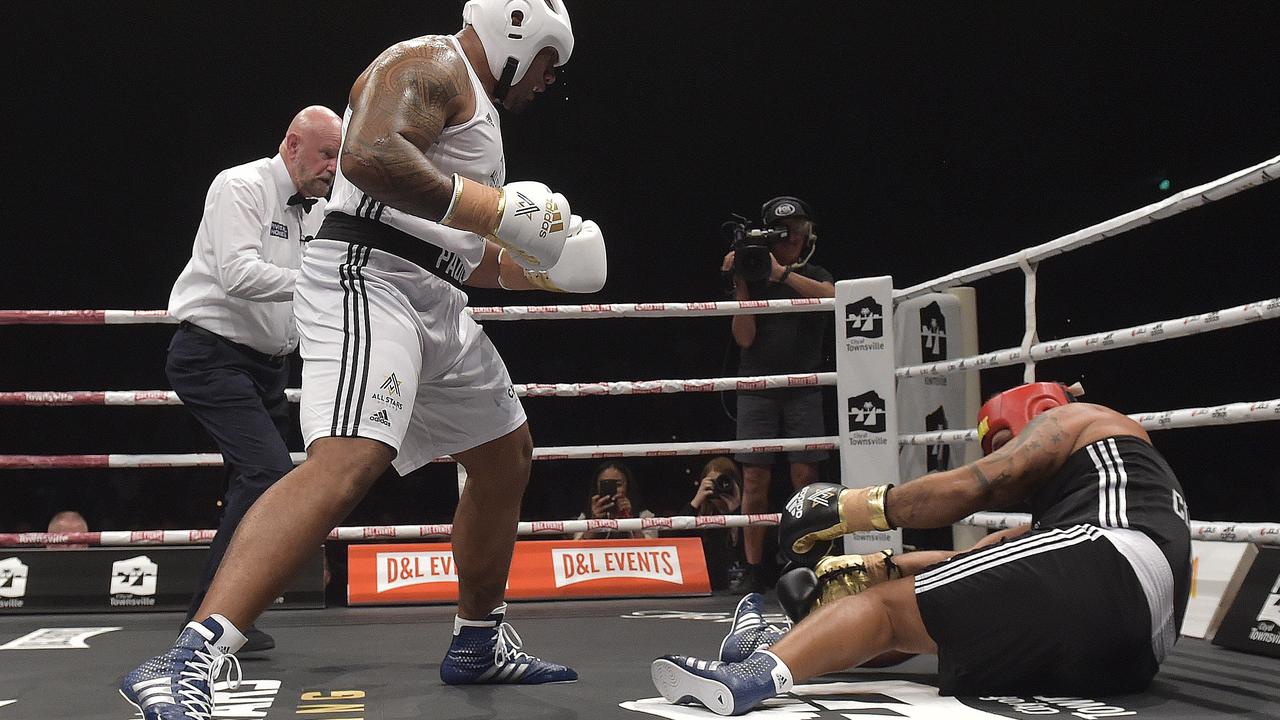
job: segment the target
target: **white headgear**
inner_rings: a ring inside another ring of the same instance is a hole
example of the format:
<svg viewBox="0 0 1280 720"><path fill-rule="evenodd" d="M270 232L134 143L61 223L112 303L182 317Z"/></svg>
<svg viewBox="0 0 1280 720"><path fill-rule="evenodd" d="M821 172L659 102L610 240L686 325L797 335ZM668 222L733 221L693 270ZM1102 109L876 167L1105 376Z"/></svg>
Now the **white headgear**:
<svg viewBox="0 0 1280 720"><path fill-rule="evenodd" d="M562 0L469 0L463 8L464 26L473 26L484 48L493 77L501 83L510 63L514 62L514 73L507 82L510 86L518 83L524 76L538 52L549 46L558 52L557 67L567 62L572 52L574 41L570 19ZM519 25L513 23L513 16L519 12Z"/></svg>

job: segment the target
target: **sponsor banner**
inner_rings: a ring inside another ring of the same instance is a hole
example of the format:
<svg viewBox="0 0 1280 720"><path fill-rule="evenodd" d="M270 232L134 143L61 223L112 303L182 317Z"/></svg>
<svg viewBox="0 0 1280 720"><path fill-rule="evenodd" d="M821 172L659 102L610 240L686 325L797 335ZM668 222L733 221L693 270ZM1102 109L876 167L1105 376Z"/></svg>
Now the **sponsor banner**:
<svg viewBox="0 0 1280 720"><path fill-rule="evenodd" d="M678 596L709 594L710 586L700 538L662 538L625 540L568 540L522 541L516 543L506 593L507 600L564 598ZM450 543L353 545L348 546L348 600L350 604L405 604L439 602L456 602L458 578Z"/></svg>
<svg viewBox="0 0 1280 720"><path fill-rule="evenodd" d="M152 547L61 549L0 549L0 614L68 612L157 611L186 610L203 574L209 551L207 547ZM283 595L274 603L274 607L299 608L323 608L323 551L314 554Z"/></svg>
<svg viewBox="0 0 1280 720"><path fill-rule="evenodd" d="M1280 657L1280 548L1260 548L1231 605L1213 638L1213 644L1252 653Z"/></svg>
<svg viewBox="0 0 1280 720"><path fill-rule="evenodd" d="M895 363L899 367L949 360L963 355L965 344L962 337L961 302L957 297L944 293L934 293L904 301L895 308L893 317L897 342L895 346ZM947 375L918 375L900 378L897 385L898 432L908 434L970 427L971 421L966 406L967 382L976 381L977 370ZM910 445L900 447L900 482L963 465L964 445L941 443L934 445Z"/></svg>
<svg viewBox="0 0 1280 720"><path fill-rule="evenodd" d="M836 360L838 411L842 483L848 487L861 487L899 481L898 421L895 376L895 330L893 321L892 277L883 276L836 282ZM865 553L883 549L883 545L874 546L862 540L845 538L844 552ZM893 530L892 548L901 552L901 532Z"/></svg>

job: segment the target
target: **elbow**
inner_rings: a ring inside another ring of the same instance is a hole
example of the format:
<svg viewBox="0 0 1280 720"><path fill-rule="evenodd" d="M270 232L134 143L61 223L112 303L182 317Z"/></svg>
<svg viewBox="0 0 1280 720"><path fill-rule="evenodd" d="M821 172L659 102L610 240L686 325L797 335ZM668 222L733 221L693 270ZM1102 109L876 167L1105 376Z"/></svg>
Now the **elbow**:
<svg viewBox="0 0 1280 720"><path fill-rule="evenodd" d="M380 192L383 188L382 180L384 175L380 170L382 163L378 157L344 149L339 164L342 175L355 186L365 192L375 197L379 196Z"/></svg>
<svg viewBox="0 0 1280 720"><path fill-rule="evenodd" d="M247 273L237 273L235 276L228 277L224 285L224 290L227 295L240 299L252 299L251 283Z"/></svg>

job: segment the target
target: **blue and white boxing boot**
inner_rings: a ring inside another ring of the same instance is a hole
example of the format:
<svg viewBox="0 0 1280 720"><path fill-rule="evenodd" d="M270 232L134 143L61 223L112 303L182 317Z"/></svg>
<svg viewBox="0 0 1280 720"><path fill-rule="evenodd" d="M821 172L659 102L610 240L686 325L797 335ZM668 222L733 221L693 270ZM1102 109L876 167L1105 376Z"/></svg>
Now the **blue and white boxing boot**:
<svg viewBox="0 0 1280 720"><path fill-rule="evenodd" d="M651 676L656 689L668 701L676 704L698 703L720 715L740 715L749 711L767 699L790 691L794 683L789 669L778 657L766 650L755 651L742 663L729 663L701 660L687 656L669 655L655 660L651 667Z"/></svg>
<svg viewBox="0 0 1280 720"><path fill-rule="evenodd" d="M183 630L169 651L148 660L125 676L120 687L120 694L141 712L145 720L209 720L213 711L213 684L223 668L227 668L232 690L240 684L240 665L233 653L245 645L246 637L221 615L213 615L202 622L190 622Z"/></svg>
<svg viewBox="0 0 1280 720"><path fill-rule="evenodd" d="M736 607L733 626L722 642L719 653L720 661L730 663L743 661L757 650L763 650L779 640L788 631L767 623L764 618L764 597L758 593L750 593L742 598Z"/></svg>
<svg viewBox="0 0 1280 720"><path fill-rule="evenodd" d="M455 617L453 640L440 668L441 680L448 685L478 684L535 684L573 682L579 679L576 671L562 665L546 661L523 652L521 638L504 619L507 606L505 602L483 620L477 621Z"/></svg>

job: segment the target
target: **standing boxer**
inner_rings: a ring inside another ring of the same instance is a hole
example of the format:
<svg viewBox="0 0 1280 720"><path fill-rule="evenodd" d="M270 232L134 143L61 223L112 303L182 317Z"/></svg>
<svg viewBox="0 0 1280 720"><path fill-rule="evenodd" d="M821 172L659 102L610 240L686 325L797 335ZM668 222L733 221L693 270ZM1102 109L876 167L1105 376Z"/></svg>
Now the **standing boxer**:
<svg viewBox="0 0 1280 720"><path fill-rule="evenodd" d="M551 84L574 47L570 19L560 0L470 0L463 9L464 29L455 36L424 36L388 48L358 77L350 93L339 171L325 223L307 249L298 285L297 313L304 364L301 421L309 459L270 489L245 517L200 611L170 650L126 676L122 692L150 718L199 718L209 711L211 679L244 640L238 629L251 623L330 529L346 515L390 464L404 474L442 455L451 455L466 468L469 479L454 518L453 548L458 570L460 598L452 644L439 669L446 684L573 682L576 671L526 654L504 620L503 597L522 497L529 475L532 444L525 416L502 359L466 310L464 285L593 293L605 283L606 263L602 234L595 223L572 216L566 199L538 182L506 183L497 102L518 113Z"/></svg>

